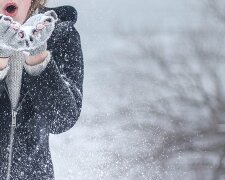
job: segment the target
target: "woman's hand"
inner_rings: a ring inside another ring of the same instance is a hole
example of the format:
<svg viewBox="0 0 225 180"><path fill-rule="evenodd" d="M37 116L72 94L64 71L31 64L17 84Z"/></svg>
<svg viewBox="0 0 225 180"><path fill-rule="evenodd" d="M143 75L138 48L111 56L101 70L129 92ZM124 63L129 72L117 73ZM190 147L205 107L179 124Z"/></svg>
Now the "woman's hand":
<svg viewBox="0 0 225 180"><path fill-rule="evenodd" d="M26 65L27 64L31 66L33 66L39 64L44 61L48 54L48 51L47 50L42 52L41 53L34 56L27 56L25 63L26 61Z"/></svg>
<svg viewBox="0 0 225 180"><path fill-rule="evenodd" d="M43 14L38 14L31 17L22 25L21 29L24 29L24 27L26 32L27 32L25 35L25 39L28 49L26 52L30 53L31 56L33 56L42 52L46 50L47 48L47 41L50 37L55 27L55 24L57 21L58 20L57 15L53 10L49 11L48 11Z"/></svg>
<svg viewBox="0 0 225 180"><path fill-rule="evenodd" d="M0 14L0 57L9 57L15 50L19 50L20 48L24 48L25 42L24 38L23 33L20 29L20 24L16 22L10 17Z"/></svg>
<svg viewBox="0 0 225 180"><path fill-rule="evenodd" d="M6 68L6 67L8 63L9 58L0 58L0 71Z"/></svg>

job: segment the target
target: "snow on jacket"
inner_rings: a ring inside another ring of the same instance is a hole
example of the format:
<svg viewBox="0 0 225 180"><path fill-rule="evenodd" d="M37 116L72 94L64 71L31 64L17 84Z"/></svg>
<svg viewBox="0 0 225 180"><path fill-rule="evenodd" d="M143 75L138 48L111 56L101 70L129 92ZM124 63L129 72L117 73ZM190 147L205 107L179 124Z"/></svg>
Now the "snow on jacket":
<svg viewBox="0 0 225 180"><path fill-rule="evenodd" d="M51 53L51 58L44 70L38 75L33 75L23 68L21 92L19 102L19 108L17 116L17 125L15 130L15 134L13 148L13 155L11 171L11 179L16 180L54 180L54 172L49 147L49 133L58 134L67 131L73 127L80 115L82 105L83 89L83 56L81 48L80 36L74 25L77 19L77 12L72 6L62 6L62 7L52 8L45 7L38 12L42 13L52 9L57 13L59 20L56 25L55 29L47 43L48 49ZM10 107L10 100L7 92L6 83L6 77L0 83L0 180L5 180L7 175L7 168L9 153L8 149L10 137L10 129L12 113Z"/></svg>

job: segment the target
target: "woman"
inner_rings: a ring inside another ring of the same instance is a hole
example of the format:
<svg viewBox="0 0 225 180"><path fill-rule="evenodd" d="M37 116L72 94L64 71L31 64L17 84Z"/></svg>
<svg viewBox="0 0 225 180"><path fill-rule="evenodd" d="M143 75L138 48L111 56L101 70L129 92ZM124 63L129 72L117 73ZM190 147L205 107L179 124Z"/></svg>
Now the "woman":
<svg viewBox="0 0 225 180"><path fill-rule="evenodd" d="M0 32L2 32L0 40L1 44L0 49L0 151L0 179L25 180L54 180L54 174L53 167L49 147L49 133L58 134L66 131L73 127L80 115L82 105L83 87L83 58L80 41L80 37L74 26L77 19L77 14L75 9L70 6L51 8L44 7L45 2L41 0L16 0L12 1L4 0L0 0L0 14L4 14L0 20Z"/></svg>

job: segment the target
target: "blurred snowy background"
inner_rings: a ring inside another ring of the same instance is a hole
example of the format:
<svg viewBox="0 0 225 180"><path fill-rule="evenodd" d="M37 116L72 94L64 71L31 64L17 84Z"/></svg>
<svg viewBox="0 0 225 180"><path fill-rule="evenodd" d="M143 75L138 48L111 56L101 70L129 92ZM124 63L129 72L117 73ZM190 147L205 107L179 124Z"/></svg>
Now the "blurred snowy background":
<svg viewBox="0 0 225 180"><path fill-rule="evenodd" d="M221 0L203 0L198 2L193 0L113 0L81 0L49 0L49 6L71 5L75 7L78 12L78 21L75 26L80 33L85 66L84 91L82 114L73 129L63 134L50 136L50 144L55 172L56 180L181 180L225 180L225 97L224 84L225 46L224 42L225 28L225 2Z"/></svg>

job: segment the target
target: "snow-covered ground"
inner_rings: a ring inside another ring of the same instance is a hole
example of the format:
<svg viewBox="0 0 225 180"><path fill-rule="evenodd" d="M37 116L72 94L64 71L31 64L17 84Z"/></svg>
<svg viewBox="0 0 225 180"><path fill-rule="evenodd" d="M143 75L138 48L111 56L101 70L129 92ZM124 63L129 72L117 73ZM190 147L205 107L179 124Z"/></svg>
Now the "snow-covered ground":
<svg viewBox="0 0 225 180"><path fill-rule="evenodd" d="M84 55L85 68L84 89L84 97L81 117L73 128L67 132L59 135L50 135L50 144L55 172L56 180L114 180L112 179L124 180L161 179L160 170L160 166L151 160L150 152L159 144L158 134L148 129L148 121L149 115L144 113L141 108L139 109L135 106L138 101L144 107L148 104L147 97L154 96L154 92L149 92L149 87L151 83L142 78L142 72L147 72L148 68L138 59L135 61L121 58L117 53L119 49L126 49L128 52L132 50L120 39L114 33L113 28L121 26L128 30L131 29L138 29L144 27L153 27L162 31L179 31L179 29L190 25L196 23L192 18L194 14L191 9L192 4L187 0L170 0L166 1L160 0L94 0L90 1L86 0L79 1L69 0L50 0L49 6L72 5L78 10L78 21L76 26L81 36L82 48Z"/></svg>

